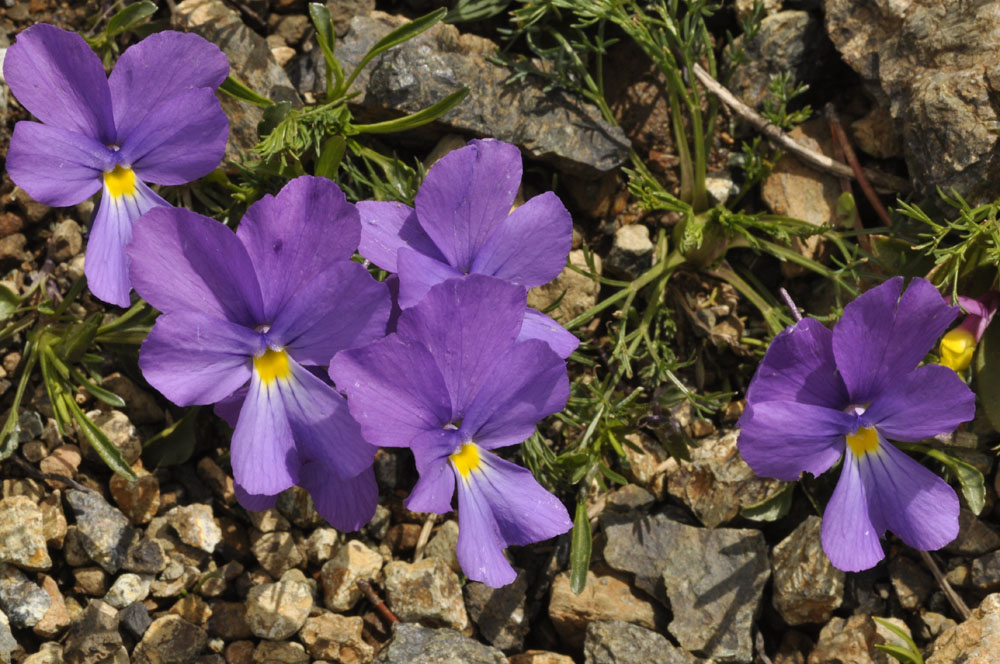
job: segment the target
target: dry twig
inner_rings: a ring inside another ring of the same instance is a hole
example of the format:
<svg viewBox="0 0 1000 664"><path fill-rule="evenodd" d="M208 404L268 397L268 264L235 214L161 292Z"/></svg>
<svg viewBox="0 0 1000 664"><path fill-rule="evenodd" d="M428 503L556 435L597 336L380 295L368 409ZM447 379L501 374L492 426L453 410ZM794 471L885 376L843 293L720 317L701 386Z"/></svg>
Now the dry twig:
<svg viewBox="0 0 1000 664"><path fill-rule="evenodd" d="M882 203L863 170L851 145L846 133L832 104L828 103L824 108L824 112L828 120L834 140L854 174L862 190L885 226L891 226L892 222L888 212Z"/></svg>
<svg viewBox="0 0 1000 664"><path fill-rule="evenodd" d="M371 603L376 611L386 622L391 623L400 622L399 618L395 616L392 612L382 600L375 592L370 583L362 579L357 579L356 584L365 596L367 600Z"/></svg>
<svg viewBox="0 0 1000 664"><path fill-rule="evenodd" d="M924 563L929 569L954 610L965 620L969 618L971 613L968 607L959 595L953 589L930 554L925 551L918 551Z"/></svg>

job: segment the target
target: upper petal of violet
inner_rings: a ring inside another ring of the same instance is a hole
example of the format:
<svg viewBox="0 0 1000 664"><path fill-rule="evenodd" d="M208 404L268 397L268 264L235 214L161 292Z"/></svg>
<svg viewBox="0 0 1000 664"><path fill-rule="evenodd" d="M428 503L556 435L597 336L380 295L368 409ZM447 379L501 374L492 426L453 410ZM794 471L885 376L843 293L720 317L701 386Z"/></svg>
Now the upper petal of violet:
<svg viewBox="0 0 1000 664"><path fill-rule="evenodd" d="M415 208L421 226L452 266L461 272L468 272L477 253L508 215L520 184L522 173L521 157L517 147L497 140L472 140L468 145L445 155L430 169L415 199Z"/></svg>
<svg viewBox="0 0 1000 664"><path fill-rule="evenodd" d="M108 80L119 144L127 141L134 129L146 122L148 115L177 95L196 88L207 88L213 91L221 85L229 71L228 60L218 47L198 35L173 31L163 31L149 36L125 50L119 58ZM184 125L184 118L177 118Z"/></svg>
<svg viewBox="0 0 1000 664"><path fill-rule="evenodd" d="M240 224L237 234L253 262L263 295L264 313L267 320L273 321L296 292L317 275L335 262L349 260L357 248L361 233L358 210L349 203L340 188L327 178L302 176L292 180L275 196L266 195L249 207Z"/></svg>
<svg viewBox="0 0 1000 664"><path fill-rule="evenodd" d="M846 306L841 320L835 325L833 333L833 350L838 369L847 387L852 403L862 404L872 402L884 388L916 367L959 313L959 308L949 306L934 286L927 280L916 277L901 296L903 277L896 277L868 291Z"/></svg>
<svg viewBox="0 0 1000 664"><path fill-rule="evenodd" d="M4 62L4 77L12 92L21 104L38 119L47 124L85 135L105 145L114 144L117 139L112 110L111 94L101 61L80 35L46 24L36 24L21 32L18 36L15 44L8 49Z"/></svg>
<svg viewBox="0 0 1000 664"><path fill-rule="evenodd" d="M558 355L564 359L570 356L579 345L580 341L574 334L565 328L552 318L528 306L525 311L524 320L516 341L525 341L531 339L537 339L545 342Z"/></svg>
<svg viewBox="0 0 1000 664"><path fill-rule="evenodd" d="M887 438L902 441L917 441L954 430L960 423L972 420L975 414L975 396L964 381L951 369L937 365L929 365L917 369L895 380L882 391L862 416L862 425L875 427Z"/></svg>
<svg viewBox="0 0 1000 664"><path fill-rule="evenodd" d="M153 306L166 313L174 311L196 311L253 328L265 322L261 295L254 269L244 246L228 228L219 222L179 208L160 207L149 211L134 225L132 242L126 247L130 260L130 276L136 291Z"/></svg>
<svg viewBox="0 0 1000 664"><path fill-rule="evenodd" d="M424 299L430 289L439 284L450 279L463 277L462 273L447 263L428 256L410 247L401 247L397 254L397 261L399 285L398 303L401 308L406 309L415 305Z"/></svg>
<svg viewBox="0 0 1000 664"><path fill-rule="evenodd" d="M6 159L6 167L11 179L34 199L46 205L57 206L74 205L83 201L101 189L104 172L114 169L115 161L112 151L95 139L77 132L30 121L20 121L15 125Z"/></svg>
<svg viewBox="0 0 1000 664"><path fill-rule="evenodd" d="M420 226L413 208L399 202L391 201L362 201L357 203L361 224L361 236L358 249L361 255L379 267L390 272L397 272L397 253L400 248L408 247L432 259L444 263L448 262Z"/></svg>

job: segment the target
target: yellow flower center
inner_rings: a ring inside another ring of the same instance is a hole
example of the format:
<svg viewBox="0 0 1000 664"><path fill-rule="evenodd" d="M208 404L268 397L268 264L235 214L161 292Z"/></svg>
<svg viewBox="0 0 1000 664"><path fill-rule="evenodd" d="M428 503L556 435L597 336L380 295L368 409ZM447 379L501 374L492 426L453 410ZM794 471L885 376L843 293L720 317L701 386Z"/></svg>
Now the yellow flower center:
<svg viewBox="0 0 1000 664"><path fill-rule="evenodd" d="M288 356L284 350L275 350L268 348L263 355L254 358L253 362L256 370L263 384L268 385L277 379L283 379L289 377L291 372Z"/></svg>
<svg viewBox="0 0 1000 664"><path fill-rule="evenodd" d="M105 173L104 178L104 183L107 188L110 195L114 197L118 197L126 195L130 196L135 193L135 174L131 169L116 165L112 171Z"/></svg>
<svg viewBox="0 0 1000 664"><path fill-rule="evenodd" d="M471 471L478 469L481 462L477 446L473 443L467 443L462 445L460 450L449 457L455 468L463 478L467 478Z"/></svg>
<svg viewBox="0 0 1000 664"><path fill-rule="evenodd" d="M975 337L971 332L963 328L954 328L946 333L941 339L939 347L940 364L950 368L957 372L961 372L968 368L972 361L976 346Z"/></svg>
<svg viewBox="0 0 1000 664"><path fill-rule="evenodd" d="M850 449L855 455L859 457L867 453L873 453L877 451L879 447L879 442L878 435L875 429L870 427L862 427L855 433L846 436L847 444Z"/></svg>

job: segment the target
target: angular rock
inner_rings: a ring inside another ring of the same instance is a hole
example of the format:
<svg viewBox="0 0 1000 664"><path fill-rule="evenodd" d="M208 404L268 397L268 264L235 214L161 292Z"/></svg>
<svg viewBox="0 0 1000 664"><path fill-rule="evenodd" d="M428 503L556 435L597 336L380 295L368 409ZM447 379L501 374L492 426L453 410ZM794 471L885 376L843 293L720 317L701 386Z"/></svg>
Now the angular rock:
<svg viewBox="0 0 1000 664"><path fill-rule="evenodd" d="M37 653L31 655L24 660L22 664L64 664L63 652L63 648L60 644L53 642L48 642L41 645ZM0 646L0 661L3 661L3 654L2 646Z"/></svg>
<svg viewBox="0 0 1000 664"><path fill-rule="evenodd" d="M902 607L913 612L923 606L927 598L937 587L930 575L926 573L919 564L908 558L897 556L890 561L889 568L890 579Z"/></svg>
<svg viewBox="0 0 1000 664"><path fill-rule="evenodd" d="M43 522L43 514L35 502L24 496L11 496L0 501L0 563L11 563L23 569L31 571L48 570L52 564L47 548Z"/></svg>
<svg viewBox="0 0 1000 664"><path fill-rule="evenodd" d="M845 573L834 568L823 551L820 536L822 519L810 515L771 551L771 565L774 579L773 586L772 603L788 625L826 622L843 601Z"/></svg>
<svg viewBox="0 0 1000 664"><path fill-rule="evenodd" d="M546 310L554 303L558 301L558 305L547 314L562 323L566 323L596 305L601 283L566 266L554 281L531 289L528 294L528 306L541 310ZM592 269L587 263L585 251L577 249L570 252L568 259L569 264L588 272ZM594 263L593 270L599 277L602 273L602 261L600 255L592 254L591 258Z"/></svg>
<svg viewBox="0 0 1000 664"><path fill-rule="evenodd" d="M288 642L263 641L253 650L253 662L263 662L269 664L309 664L309 657L300 643Z"/></svg>
<svg viewBox="0 0 1000 664"><path fill-rule="evenodd" d="M214 460L209 457L203 457L197 464L196 471L198 475L210 488L215 495L223 500L226 505L233 505L237 502L233 480Z"/></svg>
<svg viewBox="0 0 1000 664"><path fill-rule="evenodd" d="M105 594L108 588L109 580L109 575L101 568L96 566L80 567L73 570L74 585L72 590L76 593L94 596L101 596Z"/></svg>
<svg viewBox="0 0 1000 664"><path fill-rule="evenodd" d="M376 579L382 569L383 559L379 553L370 549L358 540L349 540L331 559L324 564L321 570L325 606L335 612L349 611L363 595L355 582L360 579L372 581Z"/></svg>
<svg viewBox="0 0 1000 664"><path fill-rule="evenodd" d="M12 633L9 621L6 615L0 610L0 661L4 664L9 664L11 660L11 652L20 648Z"/></svg>
<svg viewBox="0 0 1000 664"><path fill-rule="evenodd" d="M193 504L186 506L173 508L165 515L169 524L174 528L183 543L211 554L222 539L222 532L215 520L210 506L205 504Z"/></svg>
<svg viewBox="0 0 1000 664"><path fill-rule="evenodd" d="M302 627L313 605L313 598L308 584L294 581L282 581L277 583L265 584L251 588L247 596L246 605L246 620L253 634L261 638L280 640L289 638Z"/></svg>
<svg viewBox="0 0 1000 664"><path fill-rule="evenodd" d="M443 628L435 629L404 623L394 623L392 640L384 647L375 659L375 664L507 664L507 659L501 651L464 636L455 630Z"/></svg>
<svg viewBox="0 0 1000 664"><path fill-rule="evenodd" d="M251 550L264 569L274 577L279 577L287 571L303 564L305 559L290 532L271 532L271 533L251 534Z"/></svg>
<svg viewBox="0 0 1000 664"><path fill-rule="evenodd" d="M126 517L118 510L109 505L99 494L91 491L68 490L65 496L73 510L76 518L76 527L80 543L90 558L108 572L114 574L119 570L135 534Z"/></svg>
<svg viewBox="0 0 1000 664"><path fill-rule="evenodd" d="M650 235L648 227L640 223L635 223L622 226L616 230L612 247L603 266L609 271L635 280L644 272L651 267L654 248Z"/></svg>
<svg viewBox="0 0 1000 664"><path fill-rule="evenodd" d="M772 479L758 477L743 460L737 448L738 430L732 430L708 436L696 447L690 448L691 462L680 460L678 465L667 469L667 489L670 494L685 503L706 527L714 527L730 522L738 516L740 509L759 503L772 497L784 488L785 483Z"/></svg>
<svg viewBox="0 0 1000 664"><path fill-rule="evenodd" d="M198 594L189 594L180 598L170 609L169 613L177 615L189 622L196 625L204 625L210 618L213 612L207 603Z"/></svg>
<svg viewBox="0 0 1000 664"><path fill-rule="evenodd" d="M955 555L966 556L980 556L1000 548L1000 534L994 529L978 518L967 509L961 509L959 516L959 534L955 540L944 547L944 551Z"/></svg>
<svg viewBox="0 0 1000 664"><path fill-rule="evenodd" d="M869 615L857 614L846 619L835 616L821 631L818 642L808 658L808 664L827 664L837 661L849 662L859 664L888 664L889 658L874 646L886 641L877 631L876 624Z"/></svg>
<svg viewBox="0 0 1000 664"><path fill-rule="evenodd" d="M138 460L142 450L142 443L133 424L125 413L115 410L93 411L86 413L107 437L111 443L121 454L127 464L132 465ZM84 455L95 461L99 461L99 456L86 442L86 438L83 438L82 450Z"/></svg>
<svg viewBox="0 0 1000 664"><path fill-rule="evenodd" d="M151 618L148 611L142 602L136 601L119 611L119 620L121 627L125 629L134 639L138 640L142 638L152 622Z"/></svg>
<svg viewBox="0 0 1000 664"><path fill-rule="evenodd" d="M155 574L160 572L165 568L167 561L163 546L156 540L144 536L135 539L128 549L123 564L123 569L140 574Z"/></svg>
<svg viewBox="0 0 1000 664"><path fill-rule="evenodd" d="M456 573L461 573L461 567L457 558L457 547L458 527L457 520L450 519L441 523L423 551L426 558L433 557L442 560Z"/></svg>
<svg viewBox="0 0 1000 664"><path fill-rule="evenodd" d="M291 102L295 107L302 104L286 73L275 61L266 40L244 24L237 12L229 8L220 0L184 0L172 11L172 19L178 27L198 34L219 46L230 61L230 75L246 84L256 92L275 102ZM255 146L258 140L256 128L263 116L263 109L221 94L220 99L229 120L230 133L225 159L236 160ZM338 42L338 58L341 57L341 46Z"/></svg>
<svg viewBox="0 0 1000 664"><path fill-rule="evenodd" d="M207 635L203 629L174 614L168 614L153 621L136 647L132 657L133 664L186 664L195 660L196 656L204 650L207 642Z"/></svg>
<svg viewBox="0 0 1000 664"><path fill-rule="evenodd" d="M672 644L661 634L627 622L619 621L596 621L588 624L583 649L586 664L696 664L706 661L696 657Z"/></svg>
<svg viewBox="0 0 1000 664"><path fill-rule="evenodd" d="M219 637L226 641L233 641L252 638L253 634L247 621L247 615L246 606L240 602L220 602L212 605L212 614L207 623L207 628L209 635Z"/></svg>
<svg viewBox="0 0 1000 664"><path fill-rule="evenodd" d="M118 629L119 625L118 611L104 602L96 599L91 601L78 619L74 621L65 644L65 657L67 664L93 664L109 658L122 647L122 639Z"/></svg>
<svg viewBox="0 0 1000 664"><path fill-rule="evenodd" d="M1000 70L995 55L1000 44L1000 8L990 2L977 2L971 6L961 0L904 0L859 5L851 0L825 0L826 30L846 63L862 76L867 88L892 115L895 126L902 131L904 157L911 176L921 191L933 196L936 188L946 191L953 189L973 206L994 200L1000 176L995 157L998 138L993 129L1000 120L994 97L1000 88Z"/></svg>
<svg viewBox="0 0 1000 664"><path fill-rule="evenodd" d="M435 123L445 131L471 135L490 136L521 146L531 158L542 160L562 170L591 180L618 167L628 158L629 143L620 129L605 122L595 107L559 90L543 91L544 84L533 79L517 86L505 85L511 70L491 63L483 56L495 53L497 46L483 38L460 34L454 26L442 23L378 57L359 75L351 89L363 93L354 100L360 117L371 115L367 120L386 119L386 108L396 116L422 110L464 86L471 90L465 100ZM337 55L346 71L354 68L372 45L406 20L376 11L369 16L355 16L351 21L349 30L337 45ZM300 89L323 95L325 64L314 48L310 70L316 73L301 80Z"/></svg>
<svg viewBox="0 0 1000 664"><path fill-rule="evenodd" d="M138 467L133 468L138 478L131 482L117 474L113 474L109 482L109 488L113 499L132 524L136 526L149 523L156 514L160 506L160 492L159 483L155 476L144 469Z"/></svg>
<svg viewBox="0 0 1000 664"><path fill-rule="evenodd" d="M304 488L294 486L279 494L276 507L291 523L300 528L307 529L324 524L324 520L316 511L311 495Z"/></svg>
<svg viewBox="0 0 1000 664"><path fill-rule="evenodd" d="M77 222L71 219L64 219L57 224L50 241L50 250L52 259L57 262L65 262L81 252L83 242L81 228Z"/></svg>
<svg viewBox="0 0 1000 664"><path fill-rule="evenodd" d="M82 460L81 452L79 446L67 444L58 446L39 463L40 470L45 473L60 475L64 477L72 478L76 476L77 471Z"/></svg>
<svg viewBox="0 0 1000 664"><path fill-rule="evenodd" d="M54 579L46 575L41 575L40 586L50 597L49 607L42 619L34 625L33 630L35 634L43 638L55 638L71 624L65 601Z"/></svg>
<svg viewBox="0 0 1000 664"><path fill-rule="evenodd" d="M458 576L443 562L435 558L427 558L412 564L401 561L390 562L385 568L385 587L387 603L401 621L414 622L436 627L450 627L461 631L468 627L469 622Z"/></svg>
<svg viewBox="0 0 1000 664"><path fill-rule="evenodd" d="M529 630L530 626L526 612L526 595L528 588L528 583L523 570L519 570L518 576L512 583L500 588L493 588L478 582L468 582L464 588L465 605L470 618L476 625L481 636L493 646L505 652L519 652L523 650L524 639Z"/></svg>
<svg viewBox="0 0 1000 664"><path fill-rule="evenodd" d="M931 656L925 661L929 664L987 664L995 661L996 655L1000 650L1000 594L996 593L987 596L976 609L972 611L969 619L943 632L932 644Z"/></svg>
<svg viewBox="0 0 1000 664"><path fill-rule="evenodd" d="M184 565L203 566L210 556L203 550L185 543L179 538L165 516L159 516L152 519L146 529L147 538L154 540L161 548L163 553L169 560L178 562ZM150 554L155 555L151 549Z"/></svg>
<svg viewBox="0 0 1000 664"><path fill-rule="evenodd" d="M514 654L509 657L509 664L574 664L573 658L568 656L548 651L536 650L529 650L522 653Z"/></svg>
<svg viewBox="0 0 1000 664"><path fill-rule="evenodd" d="M359 616L348 617L332 613L324 613L320 615L308 618L298 635L309 653L314 659L328 660L345 664L359 664L371 661L374 655L374 648L362 639L363 619Z"/></svg>
<svg viewBox="0 0 1000 664"><path fill-rule="evenodd" d="M972 561L971 572L971 581L973 586L978 589L989 592L994 592L1000 589L1000 550L980 557Z"/></svg>
<svg viewBox="0 0 1000 664"><path fill-rule="evenodd" d="M668 622L666 612L649 598L633 588L619 575L606 573L598 574L588 570L585 588L579 595L571 590L569 572L560 573L553 581L549 606L549 616L561 638L573 649L579 649L583 644L588 624L598 621L622 621L663 632Z"/></svg>
<svg viewBox="0 0 1000 664"><path fill-rule="evenodd" d="M63 510L60 490L54 490L51 494L47 495L39 502L38 506L42 514L43 524L43 532L48 545L57 549L62 549L68 527L67 521Z"/></svg>
<svg viewBox="0 0 1000 664"><path fill-rule="evenodd" d="M310 564L319 566L330 560L339 548L339 533L333 528L326 527L315 529L309 536L306 541L306 556Z"/></svg>
<svg viewBox="0 0 1000 664"><path fill-rule="evenodd" d="M150 585L151 577L147 576L145 578L133 573L126 573L120 575L108 590L103 601L116 608L122 609L135 602L144 600L148 596Z"/></svg>
<svg viewBox="0 0 1000 664"><path fill-rule="evenodd" d="M128 377L118 372L114 372L104 377L100 385L122 398L126 402L125 411L129 419L137 425L158 424L164 420L164 411L157 403L156 399L147 391L139 387Z"/></svg>
<svg viewBox="0 0 1000 664"><path fill-rule="evenodd" d="M0 608L7 616L11 625L17 628L30 628L37 624L46 614L51 604L51 599L48 593L30 580L18 568L6 563L0 563Z"/></svg>

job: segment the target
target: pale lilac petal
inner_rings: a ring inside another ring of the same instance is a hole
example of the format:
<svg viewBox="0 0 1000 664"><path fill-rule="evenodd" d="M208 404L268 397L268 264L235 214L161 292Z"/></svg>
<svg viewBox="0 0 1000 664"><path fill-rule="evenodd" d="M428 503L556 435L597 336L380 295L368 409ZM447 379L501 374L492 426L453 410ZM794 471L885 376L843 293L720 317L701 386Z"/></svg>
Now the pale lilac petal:
<svg viewBox="0 0 1000 664"><path fill-rule="evenodd" d="M430 169L415 199L415 208L421 226L453 267L462 272L468 272L477 253L508 215L519 187L522 173L521 157L517 147L499 140L472 140L468 145L444 156Z"/></svg>
<svg viewBox="0 0 1000 664"><path fill-rule="evenodd" d="M412 441L411 446L419 474L419 478L406 501L407 510L443 514L452 511L452 499L455 489L455 475L449 459L450 455L460 449L461 441L458 431L451 429L440 429L426 432Z"/></svg>
<svg viewBox="0 0 1000 664"><path fill-rule="evenodd" d="M960 423L972 420L975 414L975 395L958 375L948 367L937 365L929 365L918 369L895 380L884 389L862 416L863 426L876 426L880 433L893 440L914 441L953 431Z"/></svg>
<svg viewBox="0 0 1000 664"><path fill-rule="evenodd" d="M154 208L164 206L169 207L168 203L143 183L137 179L133 195L112 196L105 185L92 222L85 257L85 270L89 289L99 299L121 307L128 307L130 303L129 293L132 286L129 273L130 259L125 250L133 236L133 224L146 212Z"/></svg>
<svg viewBox="0 0 1000 664"><path fill-rule="evenodd" d="M537 339L546 343L556 354L565 360L579 346L580 340L573 334L549 316L529 307L525 309L524 321L516 341L525 341L531 339Z"/></svg>
<svg viewBox="0 0 1000 664"><path fill-rule="evenodd" d="M500 587L515 581L516 573L503 554L503 550L506 545L501 534L500 529L485 496L471 483L457 476L458 498L458 514L459 530L456 553L463 572L472 580L481 582L492 587Z"/></svg>
<svg viewBox="0 0 1000 664"><path fill-rule="evenodd" d="M846 445L846 435L856 431L858 424L857 416L819 406L783 401L774 401L749 405L739 422L740 430L738 445L741 456L758 475L789 481L795 481L804 470L817 477L827 470L838 460Z"/></svg>
<svg viewBox="0 0 1000 664"><path fill-rule="evenodd" d="M480 469L469 474L468 483L485 498L496 522L505 545L524 545L549 539L568 531L573 525L566 508L563 503L539 484L530 471L490 453L480 451Z"/></svg>
<svg viewBox="0 0 1000 664"><path fill-rule="evenodd" d="M357 262L344 261L333 264L293 293L272 324L268 332L269 339L286 348L298 363L328 366L330 359L340 350L363 345L384 337L390 311L390 299L386 284L375 281L364 267Z"/></svg>
<svg viewBox="0 0 1000 664"><path fill-rule="evenodd" d="M450 280L432 288L421 303L401 313L396 332L402 337L422 343L434 358L451 396L452 410L458 417L462 417L496 363L507 351L519 333L524 315L526 294L523 288L492 277L472 275L464 278Z"/></svg>
<svg viewBox="0 0 1000 664"><path fill-rule="evenodd" d="M338 531L345 532L357 531L371 520L374 515L378 500L378 491L373 468L370 467L354 477L343 479L336 477L335 473L321 463L307 461L302 467L300 484L311 494L316 512Z"/></svg>
<svg viewBox="0 0 1000 664"><path fill-rule="evenodd" d="M821 529L821 540L824 551L833 565L840 570L855 572L871 568L885 557L879 538L883 531L873 524L869 511L871 496L867 495L866 483L862 479L859 466L860 460L848 450L840 478L824 512Z"/></svg>
<svg viewBox="0 0 1000 664"><path fill-rule="evenodd" d="M235 483L240 484L248 494L261 495L274 495L299 482L301 461L285 411L283 399L277 387L277 380L267 386L263 385L257 373L253 372L247 397L244 401L231 441L231 461Z"/></svg>
<svg viewBox="0 0 1000 664"><path fill-rule="evenodd" d="M402 339L397 335L393 335L364 347L340 352L331 361L329 372L338 389L348 395L348 406L352 415L360 424L365 437L372 444L390 447L408 446L415 438L428 431L439 430L453 420L450 399L444 381L430 352L419 343Z"/></svg>
<svg viewBox="0 0 1000 664"><path fill-rule="evenodd" d="M903 281L902 277L896 277L863 294L845 307L844 314L833 330L833 348L837 366L848 389L851 403L869 403L887 386L916 367L959 313L959 308L949 306L934 286L925 279L915 278L900 297Z"/></svg>
<svg viewBox="0 0 1000 664"><path fill-rule="evenodd" d="M23 121L16 123L6 158L6 168L13 182L40 203L53 206L68 206L82 202L101 189L104 172L112 170L115 163L112 151L91 137L76 132L34 122Z"/></svg>
<svg viewBox="0 0 1000 664"><path fill-rule="evenodd" d="M833 332L814 319L805 318L775 336L757 370L747 390L747 403L752 404L767 401L793 401L842 410L849 404L847 389L837 371L832 347Z"/></svg>
<svg viewBox="0 0 1000 664"><path fill-rule="evenodd" d="M276 196L267 195L250 206L240 223L237 234L246 248L256 270L263 296L265 318L273 320L300 288L335 262L348 260L357 248L360 235L360 226L357 209L347 202L343 192L329 178L302 176L287 183Z"/></svg>
<svg viewBox="0 0 1000 664"><path fill-rule="evenodd" d="M408 247L428 257L441 262L447 261L419 225L413 208L402 203L390 201L362 201L357 203L361 224L361 236L358 249L361 255L380 268L390 272L397 272L397 253L400 248Z"/></svg>
<svg viewBox="0 0 1000 664"><path fill-rule="evenodd" d="M247 493L245 489L238 483L234 481L235 494L239 503L244 509L257 512L267 510L275 507L278 498L278 494L271 495L253 494Z"/></svg>
<svg viewBox="0 0 1000 664"><path fill-rule="evenodd" d="M859 462L860 472L868 497L872 519L881 530L888 529L908 545L919 550L936 550L946 545L958 536L959 500L954 490L942 479L884 440L880 440L878 452L866 454Z"/></svg>
<svg viewBox="0 0 1000 664"><path fill-rule="evenodd" d="M196 311L254 328L264 321L260 289L249 257L243 245L229 229L219 222L182 209L163 207L151 210L134 226L134 238L126 250L131 260L130 274L135 290L153 306L163 312L180 311Z"/></svg>
<svg viewBox="0 0 1000 664"><path fill-rule="evenodd" d="M283 400L285 412L299 450L303 458L318 462L341 479L353 478L373 464L376 449L363 439L359 425L351 416L344 398L328 385L290 358L291 376L287 379L277 379L275 382Z"/></svg>
<svg viewBox="0 0 1000 664"><path fill-rule="evenodd" d="M44 123L88 136L105 145L113 144L116 140L111 98L107 80L101 61L80 35L46 24L37 24L19 33L15 44L8 49L4 62L4 77L13 94L23 107Z"/></svg>
<svg viewBox="0 0 1000 664"><path fill-rule="evenodd" d="M463 274L446 263L437 260L408 247L403 247L398 252L397 258L398 272L400 284L398 301L401 308L406 309L415 305L421 301L432 287L449 279L462 277Z"/></svg>
<svg viewBox="0 0 1000 664"><path fill-rule="evenodd" d="M515 343L506 354L496 360L482 387L468 408L460 429L464 436L473 440L481 447L488 449L521 443L532 434L538 421L564 408L569 395L569 381L565 363L543 342L536 340Z"/></svg>
<svg viewBox="0 0 1000 664"><path fill-rule="evenodd" d="M177 185L190 182L206 175L217 168L223 157L228 136L228 121L213 91L205 88L186 90L166 100L149 113L143 122L135 128L123 143L117 155L119 162L132 168L141 180L165 185Z"/></svg>
<svg viewBox="0 0 1000 664"><path fill-rule="evenodd" d="M139 360L139 365L147 381L165 396L179 406L214 403L232 394L250 379L252 357L264 349L261 334L242 326L194 312L176 312L161 315L142 345Z"/></svg>
<svg viewBox="0 0 1000 664"><path fill-rule="evenodd" d="M529 200L511 213L488 239L476 255L471 267L471 272L492 275L530 288L548 283L557 277L565 266L572 243L572 221L569 213L558 197L553 192L546 192Z"/></svg>
<svg viewBox="0 0 1000 664"><path fill-rule="evenodd" d="M146 122L147 116L179 94L195 88L219 88L229 72L228 60L218 47L198 35L173 31L164 31L151 35L125 50L118 59L114 69L108 79L119 143L130 138L133 130Z"/></svg>

